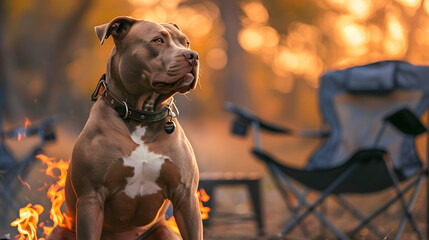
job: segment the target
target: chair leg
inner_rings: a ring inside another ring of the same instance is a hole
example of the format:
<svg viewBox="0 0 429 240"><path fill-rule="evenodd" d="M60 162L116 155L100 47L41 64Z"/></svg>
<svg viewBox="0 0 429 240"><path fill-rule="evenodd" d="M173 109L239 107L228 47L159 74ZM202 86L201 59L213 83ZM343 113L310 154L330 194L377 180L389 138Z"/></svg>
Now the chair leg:
<svg viewBox="0 0 429 240"><path fill-rule="evenodd" d="M365 218L359 211L350 204L348 202L344 197L338 194L334 194L336 195L336 198L339 203L344 209L349 211L354 217L360 221L363 221ZM378 227L370 222L367 225L368 229L369 229L381 239L385 236L378 228Z"/></svg>
<svg viewBox="0 0 429 240"><path fill-rule="evenodd" d="M323 202L320 206L320 211L325 217L327 214L327 208L325 202ZM324 235L327 227L324 223L323 221L320 226L320 228L319 232L323 235Z"/></svg>
<svg viewBox="0 0 429 240"><path fill-rule="evenodd" d="M297 217L300 210L304 205L303 201L298 197L296 196L301 196L301 195L298 191L292 192L294 196L298 199L299 202L297 206L293 206L293 205L290 199L290 195L288 193L285 189L283 184L280 181L278 176L273 173L276 172L276 168L269 165L268 166L271 170L269 171L271 178L277 187L286 204L286 206L291 214L291 219L295 219ZM305 223L300 223L299 226L303 234L307 237L309 237L311 233L308 230ZM285 177L282 180L287 184L285 185L290 185L289 181L286 176L282 175ZM287 189L291 187L287 186ZM305 197L302 198L305 200Z"/></svg>
<svg viewBox="0 0 429 240"><path fill-rule="evenodd" d="M413 188L417 183L419 179L417 177L413 180L404 187L400 192L401 193L396 195L396 196L385 203L376 210L365 219L361 221L361 223L357 225L354 229L349 232L350 234L354 234L361 230L364 227L369 224L372 220L373 219L383 212L395 202L399 199L401 198L401 196Z"/></svg>
<svg viewBox="0 0 429 240"><path fill-rule="evenodd" d="M407 206L406 211L407 211L402 218L397 232L395 236L395 240L399 239L401 235L408 217L407 214L410 213L411 213L413 206L417 198L423 179L423 175L420 175L418 181L417 185L415 187L412 195ZM422 237L419 230L417 228L416 234L418 238L418 239L422 239Z"/></svg>
<svg viewBox="0 0 429 240"><path fill-rule="evenodd" d="M388 170L389 175L392 181L395 188L396 192L400 197L400 201L406 217L407 217L414 231L416 232L418 239L422 239L422 237L419 230L418 230L416 221L414 217L410 211L408 211L407 204L401 192L399 184L399 180L397 176L394 171L393 163L391 162L390 158L387 158L385 162Z"/></svg>
<svg viewBox="0 0 429 240"><path fill-rule="evenodd" d="M425 170L426 180L426 239L429 239L429 184L428 169ZM428 156L429 156L429 151L427 152ZM429 158L429 157L427 158L428 160ZM429 116L429 111L428 114ZM428 143L429 145L429 140ZM429 121L428 122L429 124Z"/></svg>
<svg viewBox="0 0 429 240"><path fill-rule="evenodd" d="M259 181L253 181L247 185L249 193L250 193L250 198L252 203L253 209L257 223L258 227L258 234L263 237L264 233L263 216L261 205L262 206L261 202L260 189L260 185Z"/></svg>
<svg viewBox="0 0 429 240"><path fill-rule="evenodd" d="M307 208L302 214L297 217L295 221L288 224L286 226L281 233L281 237L285 235L293 229L296 225L300 224L302 220L307 217L307 215L313 212L323 223L341 239L351 239L345 235L345 234L338 230L334 227L324 218L323 214L315 210L315 209L338 185L356 169L358 163L355 163L352 165L337 177L336 180L331 183L317 200L311 205L305 204ZM271 170L275 171L279 176L283 176L283 180L288 178L278 169L274 166L270 166ZM293 191L293 188L291 188L292 192L301 199L303 197L298 193ZM289 187L293 187L288 181L284 181Z"/></svg>

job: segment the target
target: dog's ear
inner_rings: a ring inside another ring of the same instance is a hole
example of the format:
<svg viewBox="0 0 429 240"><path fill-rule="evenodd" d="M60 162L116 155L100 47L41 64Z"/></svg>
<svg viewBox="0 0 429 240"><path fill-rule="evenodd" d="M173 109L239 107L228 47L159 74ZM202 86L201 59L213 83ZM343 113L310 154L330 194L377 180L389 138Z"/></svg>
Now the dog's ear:
<svg viewBox="0 0 429 240"><path fill-rule="evenodd" d="M181 30L177 24L170 22L169 24L173 25L173 26L179 30Z"/></svg>
<svg viewBox="0 0 429 240"><path fill-rule="evenodd" d="M103 44L105 39L106 39L111 35L116 41L121 40L126 36L129 31L131 27L136 21L137 20L130 17L117 17L114 19L109 23L104 24L99 26L96 26L95 29L96 34L100 41L101 46Z"/></svg>

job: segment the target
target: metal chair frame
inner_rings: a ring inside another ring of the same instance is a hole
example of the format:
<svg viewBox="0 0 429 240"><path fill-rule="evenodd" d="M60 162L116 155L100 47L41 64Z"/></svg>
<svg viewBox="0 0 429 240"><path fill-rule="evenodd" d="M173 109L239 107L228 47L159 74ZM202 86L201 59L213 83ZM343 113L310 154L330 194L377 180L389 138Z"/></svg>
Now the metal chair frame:
<svg viewBox="0 0 429 240"><path fill-rule="evenodd" d="M309 203L305 196L310 189L305 188L302 192L290 181L289 176L279 168L279 163L263 152L261 137L260 131L264 130L273 133L289 134L294 133L298 135L311 136L327 136L326 132L317 131L313 132L305 131L303 135L293 130L266 123L259 119L251 113L230 104L226 104L226 109L238 115L238 117L235 122L239 128L235 130L237 135L246 135L242 132L247 130L246 125L252 126L254 147L253 152L260 159L268 158L265 162L269 171L271 178L279 190L288 208L291 212L291 216L283 229L276 239L282 239L298 225L307 237L309 234L304 224L300 224L311 213L317 217L321 224L329 229L340 239L344 240L351 239L350 235L355 234L365 226L378 237L385 237L387 233L382 233L371 221L395 202L399 200L404 211L404 215L399 223L398 230L394 239L399 239L403 231L406 222L409 221L418 238L422 240L422 235L417 227L416 221L411 210L415 202L424 179L428 174L427 167L420 170L413 176L408 181L402 188L400 185L400 180L395 171L389 157L383 160L388 171L396 195L378 208L370 215L365 217L339 194L333 191L360 165L365 165L364 161L355 161L346 168L319 196L313 203ZM352 215L361 222L349 232L345 233L335 227L327 218L322 211L317 209L329 195L335 196L342 207L351 212ZM377 145L383 134L389 121L385 120L377 135L373 151L380 151L386 153L381 149L377 149ZM298 201L297 206L293 206L289 198L291 193ZM414 188L408 203L404 196L404 194ZM427 130L421 128L419 134ZM358 151L354 156L359 155ZM421 124L417 118L418 124ZM298 213L303 210L301 214Z"/></svg>
<svg viewBox="0 0 429 240"><path fill-rule="evenodd" d="M1 150L0 163L0 200L2 203L2 213L0 217L0 222L8 222L10 214L17 214L21 204L15 197L23 185L18 178L25 179L30 171L32 166L35 162L36 158L35 157L43 152L43 147L46 143L55 141L56 137L54 127L57 122L57 119L53 117L43 121L37 125L26 128L24 127L20 127L7 131L0 131L0 138L1 139L0 146ZM15 139L19 136L25 136L29 137L37 135L40 140L36 146L22 159L16 159L12 154L5 143L6 138Z"/></svg>

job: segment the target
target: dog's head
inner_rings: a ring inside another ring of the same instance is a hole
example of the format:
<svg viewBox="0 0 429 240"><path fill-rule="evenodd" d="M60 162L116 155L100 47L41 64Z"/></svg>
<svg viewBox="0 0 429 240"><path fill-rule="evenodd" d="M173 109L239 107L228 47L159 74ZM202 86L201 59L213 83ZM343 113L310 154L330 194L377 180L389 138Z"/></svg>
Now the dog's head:
<svg viewBox="0 0 429 240"><path fill-rule="evenodd" d="M177 25L172 23L160 24L153 22L135 19L128 17L117 17L109 23L95 27L95 30L101 44L110 36L114 38L115 47L113 50L108 68L120 80L128 92L136 94L143 89L147 89L164 94L167 94L176 92L185 93L192 89L196 86L198 79L198 73L199 61L197 52L190 50L190 44L188 38L182 33Z"/></svg>

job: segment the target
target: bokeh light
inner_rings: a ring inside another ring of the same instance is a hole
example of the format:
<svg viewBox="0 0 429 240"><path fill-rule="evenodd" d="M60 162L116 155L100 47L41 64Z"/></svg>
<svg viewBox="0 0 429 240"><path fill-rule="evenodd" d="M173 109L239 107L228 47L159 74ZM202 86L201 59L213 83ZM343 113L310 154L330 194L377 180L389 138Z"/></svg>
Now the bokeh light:
<svg viewBox="0 0 429 240"><path fill-rule="evenodd" d="M207 66L213 69L218 70L223 69L226 65L228 60L227 55L224 49L218 48L214 48L209 50L206 56L206 62Z"/></svg>
<svg viewBox="0 0 429 240"><path fill-rule="evenodd" d="M371 13L372 6L371 5L371 1L369 0L348 0L345 5L347 9L352 15L353 16L361 20L367 19Z"/></svg>
<svg viewBox="0 0 429 240"><path fill-rule="evenodd" d="M243 3L242 8L247 17L253 22L259 23L263 24L268 22L269 16L268 12L261 2L257 1L253 1L255 2Z"/></svg>

